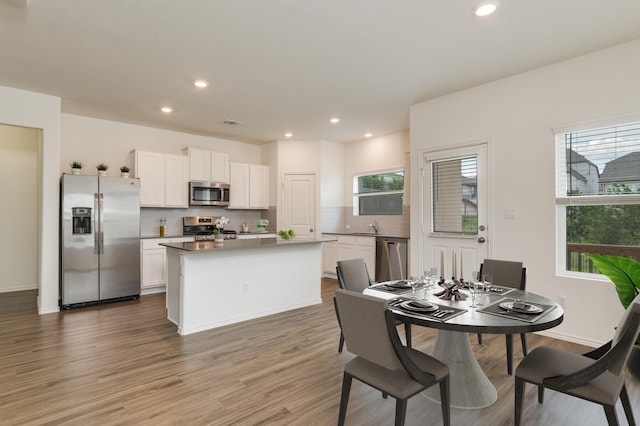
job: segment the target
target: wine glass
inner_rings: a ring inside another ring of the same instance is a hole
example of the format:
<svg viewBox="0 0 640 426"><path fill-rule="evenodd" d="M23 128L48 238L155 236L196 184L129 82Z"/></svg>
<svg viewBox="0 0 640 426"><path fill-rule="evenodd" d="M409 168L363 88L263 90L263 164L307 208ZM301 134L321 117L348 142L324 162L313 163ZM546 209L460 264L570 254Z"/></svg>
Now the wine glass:
<svg viewBox="0 0 640 426"><path fill-rule="evenodd" d="M480 279L480 273L477 271L472 271L472 281L474 288L476 302L477 306L481 306L485 303L483 301L484 291L484 283Z"/></svg>
<svg viewBox="0 0 640 426"><path fill-rule="evenodd" d="M471 296L471 303L470 308L474 308L474 309L478 307L477 303L476 305L478 287L477 286L477 282L475 278L472 278L468 283L468 289Z"/></svg>
<svg viewBox="0 0 640 426"><path fill-rule="evenodd" d="M412 296L415 300L416 296L416 288L417 288L419 284L419 280L418 278L414 276L410 276L409 281L409 285L411 286L412 290Z"/></svg>
<svg viewBox="0 0 640 426"><path fill-rule="evenodd" d="M435 285L437 281L438 275L438 271L437 267L431 267L429 271L429 275L430 279L429 282L429 287L431 288L435 287Z"/></svg>
<svg viewBox="0 0 640 426"><path fill-rule="evenodd" d="M483 280L484 292L485 292L487 296L487 300L489 300L490 291L492 283L492 274L490 273L483 273L482 282Z"/></svg>

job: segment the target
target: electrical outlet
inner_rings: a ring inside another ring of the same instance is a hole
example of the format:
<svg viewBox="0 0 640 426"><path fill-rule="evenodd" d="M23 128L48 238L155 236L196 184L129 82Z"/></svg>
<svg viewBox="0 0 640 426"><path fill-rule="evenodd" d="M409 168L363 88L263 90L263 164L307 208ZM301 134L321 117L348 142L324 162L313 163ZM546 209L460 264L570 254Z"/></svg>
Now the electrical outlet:
<svg viewBox="0 0 640 426"><path fill-rule="evenodd" d="M249 286L248 283L244 283L242 286L242 293L244 294L248 294L249 290Z"/></svg>
<svg viewBox="0 0 640 426"><path fill-rule="evenodd" d="M558 295L557 298L557 302L564 310L566 303L566 297L563 295Z"/></svg>

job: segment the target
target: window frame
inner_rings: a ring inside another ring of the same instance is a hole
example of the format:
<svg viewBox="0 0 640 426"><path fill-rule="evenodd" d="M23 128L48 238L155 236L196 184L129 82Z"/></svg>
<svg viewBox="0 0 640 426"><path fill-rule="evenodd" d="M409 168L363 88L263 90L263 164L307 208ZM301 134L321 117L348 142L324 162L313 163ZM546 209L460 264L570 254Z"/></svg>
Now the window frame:
<svg viewBox="0 0 640 426"><path fill-rule="evenodd" d="M352 178L353 216L402 216L404 209L404 203L406 187L406 180L407 176L405 168L398 167L389 169L359 173L354 174ZM400 194L402 199L401 208L399 213L385 214L376 213L372 214L362 214L360 211L360 205L359 201L360 197L366 197L384 195L391 195L393 194ZM383 191L359 193L358 190L358 179L365 176L374 176L388 174L396 174L398 173L402 173L403 181L403 186L402 190Z"/></svg>
<svg viewBox="0 0 640 426"><path fill-rule="evenodd" d="M640 115L629 115L627 116L553 128L555 151L555 174L554 203L556 218L556 276L585 279L606 282L610 281L604 274L578 271L571 271L567 269L567 207L574 206L634 205L640 204L640 194L619 194L607 195L603 194L593 195L580 195L572 196L567 194L566 169L567 165L565 135L571 133L581 132L610 127L621 126L628 124L640 122ZM560 189L564 189L564 194L559 193Z"/></svg>

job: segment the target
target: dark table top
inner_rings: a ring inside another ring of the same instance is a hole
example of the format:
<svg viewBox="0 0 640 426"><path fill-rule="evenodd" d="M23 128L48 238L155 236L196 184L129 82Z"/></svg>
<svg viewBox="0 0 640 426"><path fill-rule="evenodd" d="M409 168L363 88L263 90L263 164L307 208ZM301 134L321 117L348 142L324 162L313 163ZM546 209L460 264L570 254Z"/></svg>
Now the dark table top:
<svg viewBox="0 0 640 426"><path fill-rule="evenodd" d="M433 328L471 333L496 334L517 334L544 330L552 328L560 324L564 317L564 311L559 305L539 295L514 289L506 294L491 294L488 301L474 309L469 307L471 303L471 296L464 300L443 300L433 295L437 290L429 290L427 301L439 305L444 308L449 307L467 310L447 320L436 320L420 314L407 312L390 306L395 317L401 321ZM554 306L547 313L533 322L482 312L487 306L501 301L506 298L510 300L515 298L536 304ZM386 293L385 298L411 298L411 292L399 295ZM374 288L370 288L366 291L369 295ZM421 294L420 289L417 294ZM461 291L466 294L465 290Z"/></svg>

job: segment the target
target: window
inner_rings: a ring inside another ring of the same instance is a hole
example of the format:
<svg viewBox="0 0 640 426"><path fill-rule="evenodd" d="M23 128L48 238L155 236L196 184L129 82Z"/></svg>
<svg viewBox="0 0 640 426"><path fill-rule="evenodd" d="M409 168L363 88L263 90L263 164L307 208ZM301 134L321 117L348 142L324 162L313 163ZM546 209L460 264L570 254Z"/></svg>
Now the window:
<svg viewBox="0 0 640 426"><path fill-rule="evenodd" d="M477 167L477 155L467 157L442 160L431 162L432 202L432 232L439 233L470 235L476 235L478 230Z"/></svg>
<svg viewBox="0 0 640 426"><path fill-rule="evenodd" d="M402 215L404 183L404 170L399 170L375 174L355 176L353 184L354 198L354 215Z"/></svg>
<svg viewBox="0 0 640 426"><path fill-rule="evenodd" d="M556 204L558 213L559 249L565 271L594 272L593 266L583 254L588 253L611 254L631 257L640 260L640 122L630 123L556 134Z"/></svg>

